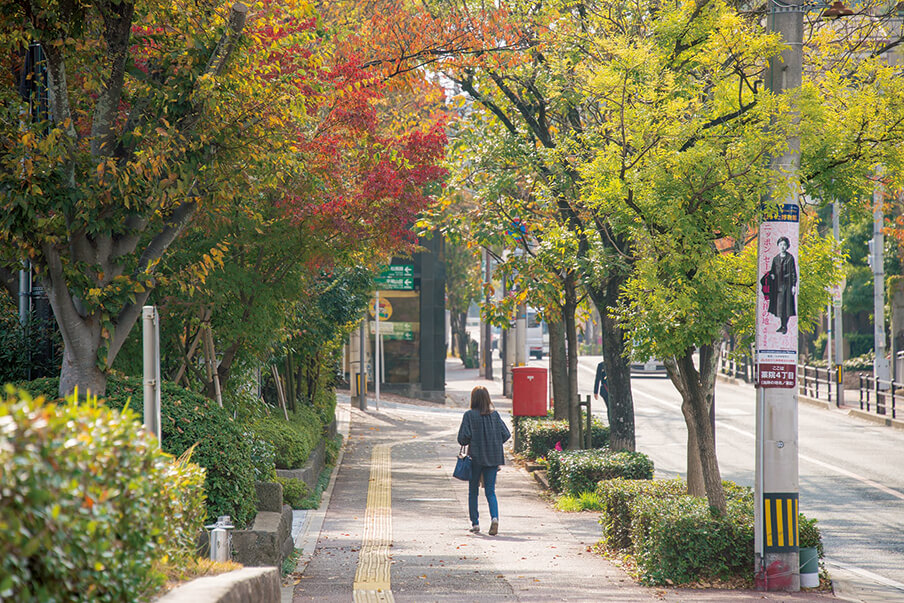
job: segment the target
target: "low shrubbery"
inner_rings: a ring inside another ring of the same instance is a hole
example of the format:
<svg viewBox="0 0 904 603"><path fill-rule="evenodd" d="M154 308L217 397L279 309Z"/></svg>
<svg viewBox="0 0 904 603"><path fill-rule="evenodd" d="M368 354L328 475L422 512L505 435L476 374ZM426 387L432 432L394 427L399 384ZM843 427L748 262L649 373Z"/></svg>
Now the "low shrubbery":
<svg viewBox="0 0 904 603"><path fill-rule="evenodd" d="M0 408L0 599L14 601L149 601L165 580L159 562L165 557L177 561L190 555L205 515L203 482L204 470L183 458L176 461L160 451L156 440L145 433L135 414L127 410L121 414L97 403L56 405L32 400L28 394L9 388Z"/></svg>
<svg viewBox="0 0 904 603"><path fill-rule="evenodd" d="M648 584L681 584L706 579L750 578L754 541L754 501L751 489L729 482L723 482L728 508L724 516L713 514L704 498L686 495L687 484L681 479L663 480L632 480L616 479L599 482L595 491L602 503L601 523L603 535L602 544L610 552L632 554L641 581ZM803 547L805 539L819 541L819 535L814 522L800 515L800 540Z"/></svg>
<svg viewBox="0 0 904 603"><path fill-rule="evenodd" d="M567 445L569 437L569 428L567 420L555 420L547 418L538 419L526 417L518 417L514 428L518 431L516 452L523 454L533 459L545 457L550 450L554 450L557 442L563 447ZM594 417L591 424L591 442L593 448L601 448L608 445L609 439L609 427Z"/></svg>
<svg viewBox="0 0 904 603"><path fill-rule="evenodd" d="M243 427L214 401L168 382L164 382L161 397L161 436L163 451L178 456L197 444L191 460L207 469L206 482L208 521L214 521L219 515L230 515L236 526L244 527L253 519L255 512L254 472L249 439L243 436ZM107 383L107 391L103 400L108 407L120 410L127 405L135 412L139 423L143 420L143 392L140 378L117 376L110 376ZM57 397L59 381L56 377L27 382L22 386L33 395L45 395L49 400Z"/></svg>
<svg viewBox="0 0 904 603"><path fill-rule="evenodd" d="M633 553L642 581L649 584L682 584L705 578L727 579L740 575L749 577L753 555L754 533L753 500L752 494L744 498L728 498L727 512L722 516L712 513L705 498L684 495L672 498L656 498L641 496L635 499L634 517L631 528L631 538Z"/></svg>
<svg viewBox="0 0 904 603"><path fill-rule="evenodd" d="M600 480L607 480L619 477L627 479L651 479L653 475L653 463L645 454L625 451L614 452L606 448L574 451L549 451L547 458L548 482L554 491L575 494L585 491L593 491Z"/></svg>
<svg viewBox="0 0 904 603"><path fill-rule="evenodd" d="M673 498L686 494L687 490L686 484L682 479L662 480L631 480L619 478L599 482L595 492L601 498L603 515L599 518L602 529L602 542L609 550L631 550L631 527L637 498L642 497L658 500L666 498Z"/></svg>
<svg viewBox="0 0 904 603"><path fill-rule="evenodd" d="M295 469L304 465L313 449L317 446L322 436L322 424L315 409L309 406L302 406L290 415L290 422L279 416L265 417L257 420L252 427L257 437L273 444L275 448L275 468L280 469Z"/></svg>
<svg viewBox="0 0 904 603"><path fill-rule="evenodd" d="M290 478L276 477L275 481L282 485L283 489L283 502L295 509L301 509L305 499L309 497L311 493L306 483L302 480L295 478Z"/></svg>

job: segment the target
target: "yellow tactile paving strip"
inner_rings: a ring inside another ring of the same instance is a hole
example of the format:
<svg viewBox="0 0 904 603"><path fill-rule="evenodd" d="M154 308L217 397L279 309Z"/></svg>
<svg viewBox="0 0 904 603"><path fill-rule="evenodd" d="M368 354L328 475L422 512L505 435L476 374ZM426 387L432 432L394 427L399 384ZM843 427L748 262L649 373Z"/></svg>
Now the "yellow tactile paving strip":
<svg viewBox="0 0 904 603"><path fill-rule="evenodd" d="M360 551L353 589L353 595L355 603L374 602L394 602L390 584L390 564L389 549L392 541L391 508L391 444L379 444L373 448L366 509L364 537Z"/></svg>

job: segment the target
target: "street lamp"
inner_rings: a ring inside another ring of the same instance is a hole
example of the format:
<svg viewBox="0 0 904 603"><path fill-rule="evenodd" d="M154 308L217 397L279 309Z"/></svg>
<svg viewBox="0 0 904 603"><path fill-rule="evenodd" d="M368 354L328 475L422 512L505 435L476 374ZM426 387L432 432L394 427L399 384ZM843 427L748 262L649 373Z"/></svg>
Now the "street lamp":
<svg viewBox="0 0 904 603"><path fill-rule="evenodd" d="M854 14L853 10L845 6L841 0L835 0L829 8L822 12L821 17L825 19L832 19L845 16L849 16Z"/></svg>

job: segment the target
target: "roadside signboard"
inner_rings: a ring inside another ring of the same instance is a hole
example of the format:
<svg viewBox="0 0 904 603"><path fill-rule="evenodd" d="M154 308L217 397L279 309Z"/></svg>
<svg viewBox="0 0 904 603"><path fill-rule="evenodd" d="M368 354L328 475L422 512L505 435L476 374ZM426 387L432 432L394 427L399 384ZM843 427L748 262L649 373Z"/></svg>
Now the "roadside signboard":
<svg viewBox="0 0 904 603"><path fill-rule="evenodd" d="M796 384L798 326L797 307L799 287L798 237L799 207L794 204L786 204L761 223L759 234L756 349L757 353L757 382L759 387L772 388L793 388Z"/></svg>
<svg viewBox="0 0 904 603"><path fill-rule="evenodd" d="M414 271L412 263L404 265L392 265L383 270L380 275L376 277L376 285L379 290L414 290Z"/></svg>

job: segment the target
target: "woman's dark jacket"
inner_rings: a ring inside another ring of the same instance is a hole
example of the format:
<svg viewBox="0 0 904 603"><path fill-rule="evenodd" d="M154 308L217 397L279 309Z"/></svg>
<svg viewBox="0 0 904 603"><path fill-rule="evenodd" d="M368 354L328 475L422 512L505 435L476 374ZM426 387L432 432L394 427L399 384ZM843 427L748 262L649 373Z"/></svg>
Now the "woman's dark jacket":
<svg viewBox="0 0 904 603"><path fill-rule="evenodd" d="M796 306L793 288L797 283L797 274L795 260L791 254L787 253L783 259L779 253L773 259L769 271L764 277L764 284L768 284L768 311L775 316L785 318L796 315Z"/></svg>
<svg viewBox="0 0 904 603"><path fill-rule="evenodd" d="M460 445L470 445L470 455L474 464L482 466L496 466L505 464L503 449L503 443L510 438L510 432L497 411L481 416L477 410L471 409L464 414L457 438Z"/></svg>

